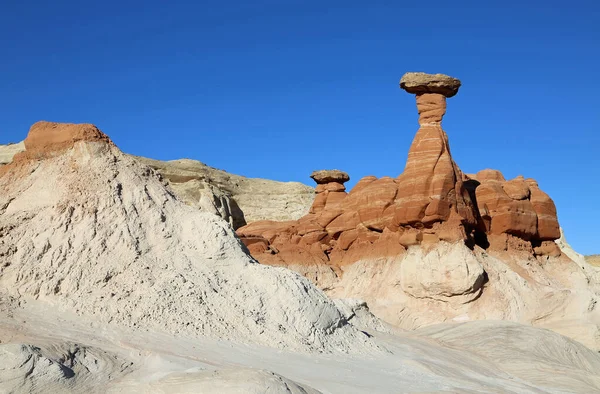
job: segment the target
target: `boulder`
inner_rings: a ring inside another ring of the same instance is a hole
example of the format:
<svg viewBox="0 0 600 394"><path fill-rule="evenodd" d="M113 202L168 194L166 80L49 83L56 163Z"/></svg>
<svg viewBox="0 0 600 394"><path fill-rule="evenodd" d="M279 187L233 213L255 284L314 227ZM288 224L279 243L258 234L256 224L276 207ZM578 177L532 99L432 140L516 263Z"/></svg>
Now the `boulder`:
<svg viewBox="0 0 600 394"><path fill-rule="evenodd" d="M435 93L447 97L451 97L457 94L461 84L460 80L443 74L429 74L421 72L408 72L402 76L400 83L400 87L410 93L414 94Z"/></svg>
<svg viewBox="0 0 600 394"><path fill-rule="evenodd" d="M342 183L348 182L350 178L348 174L342 171L333 169L335 170L323 170L315 171L309 176L318 184L325 184L333 182Z"/></svg>
<svg viewBox="0 0 600 394"><path fill-rule="evenodd" d="M409 249L408 253L401 262L401 271L400 284L404 292L416 298L429 298L437 300L463 303L471 301L480 294L484 281L484 269L473 254L467 249L458 244L457 245L445 244L427 253L420 249Z"/></svg>

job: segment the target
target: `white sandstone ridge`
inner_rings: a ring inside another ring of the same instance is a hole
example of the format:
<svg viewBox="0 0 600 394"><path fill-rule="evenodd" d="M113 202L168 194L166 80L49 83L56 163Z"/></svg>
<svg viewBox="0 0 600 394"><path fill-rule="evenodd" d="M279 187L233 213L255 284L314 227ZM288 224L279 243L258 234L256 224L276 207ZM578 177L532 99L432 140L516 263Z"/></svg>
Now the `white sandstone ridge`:
<svg viewBox="0 0 600 394"><path fill-rule="evenodd" d="M102 322L143 329L158 329L175 334L179 333L263 344L288 349L325 351L376 348L368 337L348 323L336 306L304 277L286 269L259 265L248 255L228 224L216 216L201 212L178 201L162 183L153 170L121 152L104 134L92 125L80 125L39 122L33 125L25 142L26 151L17 154L11 164L0 167L0 291L20 303L32 298L83 315L93 316Z"/></svg>
<svg viewBox="0 0 600 394"><path fill-rule="evenodd" d="M185 159L170 161L160 161L135 156L136 159L156 170L168 183L178 197L187 204L218 215L231 223L236 229L248 223L260 220L274 220L279 221L299 219L307 213L315 197L315 189L298 182L282 182L257 178L248 178L230 173L214 168L195 160Z"/></svg>
<svg viewBox="0 0 600 394"><path fill-rule="evenodd" d="M180 200L198 209L218 215L230 223L236 229L248 223L260 220L295 220L307 214L315 196L315 189L298 182L282 182L257 178L248 178L211 167L199 161L187 159L168 161L155 160L143 157L132 156L137 160L158 172ZM0 166L11 162L14 155L25 150L24 142L0 145Z"/></svg>

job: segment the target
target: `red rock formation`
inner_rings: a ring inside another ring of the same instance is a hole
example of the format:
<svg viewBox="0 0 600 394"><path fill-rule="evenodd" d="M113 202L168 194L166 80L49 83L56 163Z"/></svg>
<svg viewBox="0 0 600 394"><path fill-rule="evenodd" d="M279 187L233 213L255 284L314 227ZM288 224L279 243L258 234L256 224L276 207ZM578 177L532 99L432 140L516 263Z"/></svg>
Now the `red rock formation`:
<svg viewBox="0 0 600 394"><path fill-rule="evenodd" d="M464 176L452 158L447 136L440 124L446 110L446 98L455 95L461 82L448 76L410 73L401 78L401 87L416 96L420 127L412 143L404 171L398 178L385 177L378 179L372 176L361 179L350 192L346 193L343 183L350 179L347 174L337 170L314 172L311 176L317 183L316 198L308 215L294 222L256 222L239 229L238 233L256 258L263 263L278 265L300 265L325 264L339 274L338 268L365 258L376 258L401 255L411 245L434 245L440 241L455 242L480 242L482 246L500 250L515 249L538 254L555 255L558 250L551 241L560 237L554 204L550 198L538 188L537 182L519 177L507 182L499 171L484 170L473 176Z"/></svg>
<svg viewBox="0 0 600 394"><path fill-rule="evenodd" d="M71 148L77 141L97 141L109 144L113 144L109 137L92 124L72 124L40 121L32 125L26 138L24 141L25 151L16 154L10 164L0 168L0 175L28 161L40 160L58 155L65 150Z"/></svg>
<svg viewBox="0 0 600 394"><path fill-rule="evenodd" d="M76 141L99 141L111 143L109 137L92 124L77 124L57 123L41 121L32 125L24 142L26 150L24 153L29 159L37 159L52 156L73 146Z"/></svg>
<svg viewBox="0 0 600 394"><path fill-rule="evenodd" d="M408 158L404 172L398 177L399 195L395 220L398 225L413 225L421 223L426 226L439 222L446 222L450 217L452 213L456 213L455 218L465 224L472 225L476 223L474 208L469 195L462 183L462 173L452 159L448 142L448 138L441 126L441 121L446 109L446 98L439 93L426 93L417 95L417 106L420 116L419 121L421 126L416 135L409 151Z"/></svg>
<svg viewBox="0 0 600 394"><path fill-rule="evenodd" d="M343 200L347 195L345 187L343 184L350 179L347 173L337 170L322 170L320 171L316 171L311 174L311 178L317 182L316 193L315 199L308 213L315 214L321 212L327 207L331 208Z"/></svg>
<svg viewBox="0 0 600 394"><path fill-rule="evenodd" d="M511 235L526 241L530 241L536 254L555 255L558 249L553 240L560 238L560 231L557 218L555 205L548 195L539 189L537 182L532 179L525 179L521 175L507 182L499 171L487 169L469 177L478 183L475 193L481 220L486 233L491 242L493 248L506 250L510 246L507 242L505 237L497 237L504 234Z"/></svg>

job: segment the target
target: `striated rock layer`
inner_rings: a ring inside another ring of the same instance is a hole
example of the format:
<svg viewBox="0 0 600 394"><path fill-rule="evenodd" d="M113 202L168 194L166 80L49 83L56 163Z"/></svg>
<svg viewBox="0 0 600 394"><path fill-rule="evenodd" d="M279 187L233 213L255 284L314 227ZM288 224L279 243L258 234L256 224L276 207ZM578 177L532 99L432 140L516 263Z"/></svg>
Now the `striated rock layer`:
<svg viewBox="0 0 600 394"><path fill-rule="evenodd" d="M301 273L334 296L365 298L378 316L409 329L453 318L509 319L529 322L559 319L589 319L579 303L594 305L598 295L586 284L587 272L561 253L555 241L560 235L555 205L534 180L521 177L506 181L499 171L485 169L474 175L464 175L452 158L448 138L441 124L446 108L446 98L456 94L461 82L448 76L409 73L402 78L401 87L416 96L420 125L409 151L405 169L397 178L369 176L361 179L349 193L343 184L350 176L338 170L314 172L312 177L317 183L317 195L308 215L294 221L279 222L267 221L252 223L239 229L237 233L255 258L264 264L285 266ZM538 300L544 297L551 307Z"/></svg>

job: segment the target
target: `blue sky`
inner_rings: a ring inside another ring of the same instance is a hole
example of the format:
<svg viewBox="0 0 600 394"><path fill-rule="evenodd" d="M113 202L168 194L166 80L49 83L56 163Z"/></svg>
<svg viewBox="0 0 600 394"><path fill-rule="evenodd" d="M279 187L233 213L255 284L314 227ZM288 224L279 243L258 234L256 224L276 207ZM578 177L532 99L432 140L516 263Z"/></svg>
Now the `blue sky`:
<svg viewBox="0 0 600 394"><path fill-rule="evenodd" d="M417 2L387 1L185 1L22 2L6 0L0 8L0 143L23 140L31 123L40 120L95 123L126 152L166 160L188 157L240 175L312 183L308 176L315 169L338 168L349 172L352 186L362 175L397 176L403 169L407 152L418 126L414 97L398 89L398 80L405 71L441 72L460 78L464 84L458 95L448 101L448 111L444 121L455 160L465 173L487 168L500 169L508 179L520 174L535 178L555 202L569 242L582 254L600 253L598 226L600 222L600 109L600 5L593 1L439 1Z"/></svg>

